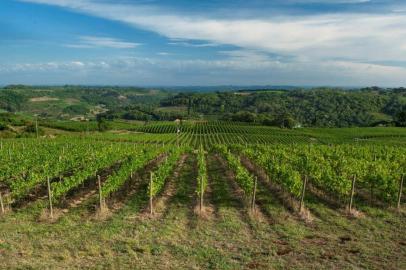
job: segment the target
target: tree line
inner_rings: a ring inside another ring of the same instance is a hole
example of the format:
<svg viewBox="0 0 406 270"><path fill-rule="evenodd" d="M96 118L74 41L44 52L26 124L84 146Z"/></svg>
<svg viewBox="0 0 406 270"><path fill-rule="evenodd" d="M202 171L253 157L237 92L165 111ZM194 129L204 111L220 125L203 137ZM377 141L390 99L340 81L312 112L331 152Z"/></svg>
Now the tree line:
<svg viewBox="0 0 406 270"><path fill-rule="evenodd" d="M384 89L374 87L355 90L330 89L292 90L287 91L279 90L273 90L203 93L181 93L162 100L161 106L187 106L187 115L192 116L197 114L216 115L223 120L246 122L254 122L263 124L289 127L296 126L335 127L368 126L382 125L389 126L406 126L406 88Z"/></svg>

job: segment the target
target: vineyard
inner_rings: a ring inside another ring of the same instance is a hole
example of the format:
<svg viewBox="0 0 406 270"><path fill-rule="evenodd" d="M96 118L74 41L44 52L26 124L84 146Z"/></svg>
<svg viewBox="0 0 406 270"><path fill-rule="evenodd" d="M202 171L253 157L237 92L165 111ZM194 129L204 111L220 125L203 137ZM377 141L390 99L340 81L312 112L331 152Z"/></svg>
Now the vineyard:
<svg viewBox="0 0 406 270"><path fill-rule="evenodd" d="M171 122L111 122L110 126L114 129L112 132L102 134L94 133L97 128L96 122L83 122L61 121L59 122L45 122L40 124L46 127L50 127L74 132L77 136L90 136L103 140L154 143L176 143L191 146L197 149L201 145L208 149L216 144L299 144L303 143L322 144L352 144L405 145L406 141L406 131L402 128L323 128L313 128L283 129L272 127L253 125L249 125L241 123L217 121L193 121ZM122 133L117 133L118 129Z"/></svg>
<svg viewBox="0 0 406 270"><path fill-rule="evenodd" d="M396 143L405 144L406 132L401 128L342 128L320 129L315 128L295 129L283 129L272 127L253 125L248 125L243 123L214 121L203 121L199 122L193 121L184 121L179 123L167 122L150 123L132 128L133 130L149 134L169 134L183 136L187 143L193 143L197 145L204 144L209 145L213 144L232 143L247 143L251 144L260 143L264 144L269 143L320 143L324 144L329 143L361 143L365 142L370 143Z"/></svg>
<svg viewBox="0 0 406 270"><path fill-rule="evenodd" d="M384 260L394 260L390 269L405 268L406 240L401 228L405 221L404 179L406 172L406 134L404 130L393 128L384 132L380 129L319 130L315 129L287 130L250 125L203 122L175 124L169 122L134 126L131 132L93 132L64 134L57 137L6 139L0 140L0 231L0 254L20 254L24 267L51 268L59 263L87 268L100 267L114 268L115 258L131 268L132 264L130 258L146 268L154 266L153 258L163 263L167 258L177 262L167 267L183 268L191 262L198 268L230 269L250 267L267 270L270 265L277 268L296 267L304 263L299 255L321 256L320 265L333 267L337 263L343 268L356 267L378 269L386 266ZM47 250L51 257L42 262L30 262L31 254L39 255L39 250ZM225 245L214 249L203 250L195 245L202 242L209 246L216 245L215 238ZM368 248L368 241L380 241L384 254ZM32 238L42 243L40 247L19 245L22 240L32 244ZM13 260L3 260L0 264L5 268L17 266ZM41 230L48 232L43 240L32 234ZM75 264L73 260L81 256L81 264ZM238 250L245 252L235 261ZM86 242L76 251L82 238ZM323 245L323 253L314 247ZM395 256L390 253L395 248L399 254ZM382 260L375 261L373 256L381 256ZM191 261L181 262L185 255ZM65 241L73 241L67 247ZM94 242L101 237L101 243ZM215 265L208 264L211 259Z"/></svg>

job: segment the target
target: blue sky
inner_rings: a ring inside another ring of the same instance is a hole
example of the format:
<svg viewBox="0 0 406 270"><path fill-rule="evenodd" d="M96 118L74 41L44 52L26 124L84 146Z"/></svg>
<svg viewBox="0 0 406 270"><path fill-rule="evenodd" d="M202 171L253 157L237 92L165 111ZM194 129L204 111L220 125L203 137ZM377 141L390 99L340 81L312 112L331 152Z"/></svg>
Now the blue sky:
<svg viewBox="0 0 406 270"><path fill-rule="evenodd" d="M299 85L365 86L369 85L392 86L406 86L406 1L390 0L230 0L207 0L203 1L177 0L1 0L0 5L0 85L13 83L36 84L87 84L136 85Z"/></svg>

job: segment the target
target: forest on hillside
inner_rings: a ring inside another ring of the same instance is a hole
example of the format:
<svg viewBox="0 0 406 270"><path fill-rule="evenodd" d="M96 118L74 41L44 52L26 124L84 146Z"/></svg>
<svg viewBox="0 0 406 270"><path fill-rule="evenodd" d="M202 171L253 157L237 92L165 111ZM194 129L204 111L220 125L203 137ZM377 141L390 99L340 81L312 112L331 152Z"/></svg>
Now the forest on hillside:
<svg viewBox="0 0 406 270"><path fill-rule="evenodd" d="M280 125L287 121L289 126L292 122L298 125L306 126L329 127L366 126L381 125L405 125L406 99L406 88L395 89L366 88L357 90L323 89L278 91L241 91L232 93L226 92L188 94L180 93L161 102L162 106L187 106L189 114L198 113L208 115L220 115L223 120L227 120L247 122L257 122L269 125Z"/></svg>
<svg viewBox="0 0 406 270"><path fill-rule="evenodd" d="M348 90L331 88L297 89L287 90L275 89L237 90L206 92L193 92L193 88L189 90L172 88L168 90L164 88L159 89L128 87L107 87L65 86L53 87L49 86L39 87L15 85L0 88L0 110L4 113L24 113L28 115L36 115L45 119L69 119L80 116L90 120L98 118L103 118L108 120L119 119L149 121L184 119L203 119L233 121L285 127L340 127L363 126L406 126L406 88L385 89L376 87Z"/></svg>

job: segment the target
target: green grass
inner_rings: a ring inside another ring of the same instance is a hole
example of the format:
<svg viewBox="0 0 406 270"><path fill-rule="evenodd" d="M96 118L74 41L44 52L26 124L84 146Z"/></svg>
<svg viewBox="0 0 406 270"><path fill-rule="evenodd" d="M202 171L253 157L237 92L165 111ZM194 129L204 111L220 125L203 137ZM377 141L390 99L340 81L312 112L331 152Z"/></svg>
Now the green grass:
<svg viewBox="0 0 406 270"><path fill-rule="evenodd" d="M228 169L210 154L208 160L209 189L206 200L213 206L213 213L204 219L195 215L193 209L196 204L196 159L189 155L177 178L173 177L174 192L162 209L160 217L150 218L143 213L148 201L146 193L148 177L142 177L139 190L116 212L107 220L93 220L92 205L97 201L96 197L64 215L55 224L37 220L47 201L32 204L25 208L8 214L0 219L0 268L5 269L216 269L406 269L406 237L404 230L406 216L390 210L374 208L364 205L358 206L366 217L355 219L346 217L341 211L330 208L309 194L305 203L315 217L313 224L306 224L289 211L269 193L265 186L258 185L258 198L264 218L258 219L252 217L239 197L235 195L235 189L227 173Z"/></svg>

